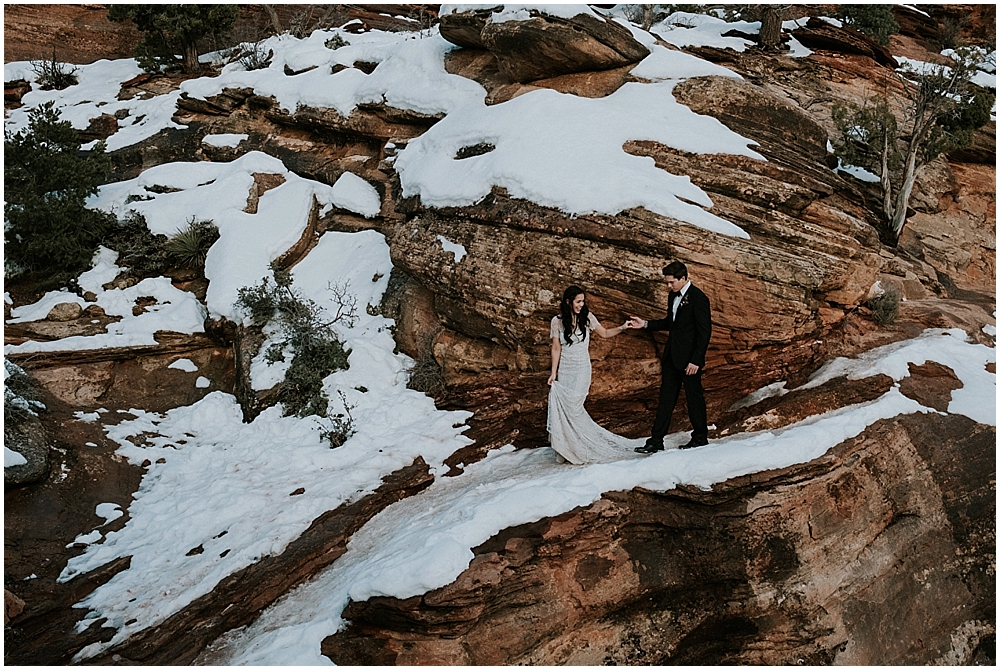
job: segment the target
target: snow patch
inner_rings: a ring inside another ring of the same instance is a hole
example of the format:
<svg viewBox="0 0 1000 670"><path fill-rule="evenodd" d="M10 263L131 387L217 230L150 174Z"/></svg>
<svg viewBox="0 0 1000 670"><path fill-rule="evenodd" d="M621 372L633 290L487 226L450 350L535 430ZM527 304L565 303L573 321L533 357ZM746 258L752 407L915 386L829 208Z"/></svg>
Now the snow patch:
<svg viewBox="0 0 1000 670"><path fill-rule="evenodd" d="M189 359L181 358L168 365L168 369L175 369L190 373L198 370L198 366Z"/></svg>
<svg viewBox="0 0 1000 670"><path fill-rule="evenodd" d="M101 60L87 65L76 66L79 83L62 90L43 91L36 86L22 98L23 107L5 112L5 130L16 132L28 127L28 111L47 102L52 102L61 115L61 120L69 121L74 128L85 131L91 120L104 114L120 117L117 131L106 140L107 151L114 151L149 138L166 128L186 128L172 121L180 94L179 90L142 100L141 95L128 100L117 100L121 84L141 74L142 70L133 59ZM4 64L4 80L23 79L35 83L36 76L28 60Z"/></svg>
<svg viewBox="0 0 1000 670"><path fill-rule="evenodd" d="M457 263L461 262L467 252L464 246L450 241L442 235L438 235L436 239L440 242L445 253L452 253L454 257L454 262Z"/></svg>
<svg viewBox="0 0 1000 670"><path fill-rule="evenodd" d="M838 157L838 164L835 170L848 174L862 181L870 183L878 183L881 181L879 176L862 167L850 165L845 163Z"/></svg>
<svg viewBox="0 0 1000 670"><path fill-rule="evenodd" d="M97 516L105 519L104 525L123 516L124 514L119 505L114 503L101 503L96 506L95 512Z"/></svg>
<svg viewBox="0 0 1000 670"><path fill-rule="evenodd" d="M101 247L95 256L94 267L80 276L78 283L82 290L94 292L97 297L96 303L88 303L77 295L64 291L50 291L35 303L13 309L8 323L30 322L45 319L52 307L59 303L72 302L84 307L95 304L103 308L107 315L122 317L120 321L107 325L107 332L88 336L74 336L52 341L28 341L18 345L5 345L4 353L80 350L157 345L154 335L158 330L192 334L202 332L205 318L205 309L193 294L176 288L166 277L148 278L129 288L104 290L103 285L118 275L122 271L116 264L117 252ZM146 307L146 311L135 316L133 308L139 298L154 297L155 303Z"/></svg>
<svg viewBox="0 0 1000 670"><path fill-rule="evenodd" d="M12 450L5 445L4 448L4 467L13 467L26 464L28 462L26 458L18 452Z"/></svg>
<svg viewBox="0 0 1000 670"><path fill-rule="evenodd" d="M786 381L779 381L752 392L745 397L735 403L730 407L730 411L735 411L758 403L768 398L787 394L789 392L785 389Z"/></svg>
<svg viewBox="0 0 1000 670"><path fill-rule="evenodd" d="M374 187L362 178L350 172L344 172L335 183L331 190L331 199L335 206L360 214L366 218L370 218L378 215L381 208L381 200L378 193Z"/></svg>
<svg viewBox="0 0 1000 670"><path fill-rule="evenodd" d="M672 175L656 167L652 158L629 155L621 147L630 140L653 140L683 151L702 153L730 153L765 160L748 146L753 142L734 133L712 117L696 114L673 98L674 80L649 84L627 83L608 98L591 99L545 90L532 91L499 105L472 104L455 110L421 136L410 141L394 163L402 184L404 197L418 195L426 207L470 206L486 197L494 186L504 187L510 195L573 214L614 214L637 206L705 229L736 237L750 238L741 228L705 210L713 205L709 197L686 176ZM487 153L463 159L455 158L461 148L488 142L496 148Z"/></svg>
<svg viewBox="0 0 1000 670"><path fill-rule="evenodd" d="M241 142L248 139L249 135L247 134L221 133L219 134L213 134L204 136L202 142L211 146L220 147L236 148Z"/></svg>
<svg viewBox="0 0 1000 670"><path fill-rule="evenodd" d="M603 19L586 5L578 4L505 4L499 12L492 13L490 19L491 23L501 23L513 21L523 21L531 18L530 13L532 11L558 18L571 19L579 15L584 14ZM470 8L476 6L465 6Z"/></svg>
<svg viewBox="0 0 1000 670"><path fill-rule="evenodd" d="M752 46L756 43L743 37L724 37L723 34L735 30L750 35L759 34L760 22L751 22L741 21L730 23L720 18L711 15L685 12L675 12L653 26L650 31L666 42L677 47L702 46L731 49L742 53L748 46Z"/></svg>

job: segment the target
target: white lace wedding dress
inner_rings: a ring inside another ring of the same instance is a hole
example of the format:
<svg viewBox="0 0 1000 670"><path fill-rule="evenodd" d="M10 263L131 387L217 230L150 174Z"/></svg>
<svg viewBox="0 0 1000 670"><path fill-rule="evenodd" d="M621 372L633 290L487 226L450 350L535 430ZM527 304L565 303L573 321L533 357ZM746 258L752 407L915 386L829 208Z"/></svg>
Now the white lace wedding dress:
<svg viewBox="0 0 1000 670"><path fill-rule="evenodd" d="M615 434L598 425L589 415L584 406L590 388L592 372L589 350L590 332L598 323L597 317L590 313L588 327L584 333L574 333L572 345L566 343L560 316L552 318L550 337L560 337L561 353L557 371L557 379L550 388L548 407L547 427L552 448L570 463L578 464L608 462L639 457L633 450L645 443L645 439L630 439Z"/></svg>

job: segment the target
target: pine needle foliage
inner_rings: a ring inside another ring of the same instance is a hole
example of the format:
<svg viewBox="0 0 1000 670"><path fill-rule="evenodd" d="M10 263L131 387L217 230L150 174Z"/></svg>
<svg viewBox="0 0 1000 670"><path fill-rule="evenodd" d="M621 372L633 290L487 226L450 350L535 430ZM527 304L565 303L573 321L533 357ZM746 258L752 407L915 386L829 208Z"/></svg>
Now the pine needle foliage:
<svg viewBox="0 0 1000 670"><path fill-rule="evenodd" d="M115 220L113 215L85 207L86 199L96 193L112 164L100 142L90 152L82 152L78 134L68 121L62 121L52 103L46 103L28 112L28 127L15 133L4 131L5 260L9 274L26 273L32 276L41 288L57 286L89 268L98 244Z"/></svg>
<svg viewBox="0 0 1000 670"><path fill-rule="evenodd" d="M892 35L898 33L900 28L892 12L892 4L845 4L840 6L838 16L848 25L876 40L880 45L888 45Z"/></svg>
<svg viewBox="0 0 1000 670"><path fill-rule="evenodd" d="M286 415L327 417L329 398L323 390L323 379L335 371L349 368L348 357L350 353L333 328L333 323L342 322L352 326L356 319L356 298L347 294L347 285L329 285L339 309L332 319L326 319L319 305L302 295L293 285L293 280L290 272L272 267L272 278L265 277L258 285L239 289L236 305L250 320L253 325L262 327L272 324L277 326L278 340L265 351L265 359L270 363L286 360L289 351L292 359L279 388L279 397Z"/></svg>
<svg viewBox="0 0 1000 670"><path fill-rule="evenodd" d="M161 234L154 234L150 231L142 214L130 210L127 215L111 226L102 241L103 246L118 252L117 264L121 267L128 268L128 274L135 277L153 277L162 275L170 268L171 260L165 249L167 237Z"/></svg>

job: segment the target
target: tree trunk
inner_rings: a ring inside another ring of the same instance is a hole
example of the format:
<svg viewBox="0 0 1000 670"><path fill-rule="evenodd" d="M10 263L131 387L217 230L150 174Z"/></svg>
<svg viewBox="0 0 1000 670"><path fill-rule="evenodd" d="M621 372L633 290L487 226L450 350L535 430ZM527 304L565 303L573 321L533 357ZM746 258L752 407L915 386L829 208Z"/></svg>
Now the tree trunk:
<svg viewBox="0 0 1000 670"><path fill-rule="evenodd" d="M643 13L642 29L648 31L652 25L655 15L655 6L651 4L642 5Z"/></svg>
<svg viewBox="0 0 1000 670"><path fill-rule="evenodd" d="M196 42L184 42L182 45L182 68L185 74L195 74L200 72L199 54Z"/></svg>
<svg viewBox="0 0 1000 670"><path fill-rule="evenodd" d="M766 51L778 51L781 41L781 19L779 9L773 6L768 5L761 8L761 24L758 41L760 46Z"/></svg>
<svg viewBox="0 0 1000 670"><path fill-rule="evenodd" d="M262 6L268 15L276 35L280 35L284 32L281 25L278 15L273 5L269 4L263 4Z"/></svg>
<svg viewBox="0 0 1000 670"><path fill-rule="evenodd" d="M889 154L889 135L887 131L884 138L881 155L880 172L880 181L882 189L883 201L883 212L886 218L890 223L890 230L895 216L895 212L892 194L892 187L888 156Z"/></svg>
<svg viewBox="0 0 1000 670"><path fill-rule="evenodd" d="M910 150L907 155L903 181L896 199L895 206L895 211L890 223L894 241L898 239L901 233L902 226L905 224L908 207L908 203L916 177L917 165L916 150L911 146Z"/></svg>

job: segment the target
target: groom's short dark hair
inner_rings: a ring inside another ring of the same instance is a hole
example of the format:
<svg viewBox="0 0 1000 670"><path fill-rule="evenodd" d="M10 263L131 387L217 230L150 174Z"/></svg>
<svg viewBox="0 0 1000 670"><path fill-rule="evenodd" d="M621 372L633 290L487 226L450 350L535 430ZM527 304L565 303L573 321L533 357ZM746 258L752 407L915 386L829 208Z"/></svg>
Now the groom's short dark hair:
<svg viewBox="0 0 1000 670"><path fill-rule="evenodd" d="M678 279L687 277L687 269L685 265L678 261L674 261L663 268L662 272L663 274L672 276Z"/></svg>

